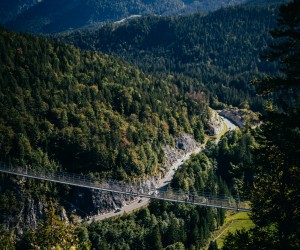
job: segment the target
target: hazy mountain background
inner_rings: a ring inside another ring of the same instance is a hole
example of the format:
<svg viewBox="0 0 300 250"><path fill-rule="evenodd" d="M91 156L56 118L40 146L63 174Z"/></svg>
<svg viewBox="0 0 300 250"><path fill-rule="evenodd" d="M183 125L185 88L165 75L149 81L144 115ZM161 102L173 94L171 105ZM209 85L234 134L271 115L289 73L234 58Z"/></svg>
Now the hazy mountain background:
<svg viewBox="0 0 300 250"><path fill-rule="evenodd" d="M187 14L199 12L207 13L225 6L237 4L245 2L245 0L203 0L199 1L193 0L135 0L131 1L125 0L91 0L87 1L79 0L47 0L35 1L31 0L21 1L12 1L4 0L1 4L1 23L8 27L18 31L26 31L36 33L50 33L79 28L97 23L102 23L113 22L134 15L174 15Z"/></svg>
<svg viewBox="0 0 300 250"><path fill-rule="evenodd" d="M14 19L19 15L27 10L39 2L41 2L38 0L4 0L0 1L0 23L3 24Z"/></svg>
<svg viewBox="0 0 300 250"><path fill-rule="evenodd" d="M260 7L265 6L263 7L275 5L280 5L284 3L291 2L288 0L247 0L246 2L245 0L245 5L248 6L257 6L255 7L262 6Z"/></svg>
<svg viewBox="0 0 300 250"><path fill-rule="evenodd" d="M79 30L62 34L59 38L81 48L91 50L98 50L121 58L145 71L157 74L174 75L180 79L177 86L184 86L185 91L189 91L190 85L197 91L202 89L203 84L209 88L213 96L218 96L218 100L229 105L239 106L246 101L253 110L262 110L262 99L256 96L255 87L249 83L253 77L262 77L263 73L275 71L274 65L267 64L258 57L263 52L271 38L268 32L275 24L278 8L274 7L264 7L256 8L241 6L235 6L222 9L205 15L197 14L175 17L142 17L116 24L110 24L97 29ZM193 79L193 84L189 79Z"/></svg>
<svg viewBox="0 0 300 250"><path fill-rule="evenodd" d="M97 27L106 23L114 22L136 15L140 15L147 16L151 15L168 16L186 15L200 12L207 13L217 10L221 8L240 4L244 4L248 6L265 6L278 5L289 1L285 0L134 0L130 1L126 0L91 0L87 1L79 0L2 0L0 3L0 23L10 29L17 31L22 31L34 33L54 33L81 28L92 27Z"/></svg>

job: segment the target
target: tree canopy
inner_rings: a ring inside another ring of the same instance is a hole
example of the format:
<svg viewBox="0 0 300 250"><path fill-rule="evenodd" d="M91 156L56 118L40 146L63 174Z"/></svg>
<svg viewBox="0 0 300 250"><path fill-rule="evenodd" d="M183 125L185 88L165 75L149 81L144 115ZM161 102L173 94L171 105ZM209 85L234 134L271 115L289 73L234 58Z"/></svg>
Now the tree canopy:
<svg viewBox="0 0 300 250"><path fill-rule="evenodd" d="M300 83L299 79L300 67L300 2L295 0L280 8L280 15L277 26L271 33L274 38L274 42L264 56L265 58L279 62L281 70L281 74L274 77L270 76L258 84L261 94L269 94L270 100L269 104L266 108L267 113L264 117L263 123L256 135L257 147L254 149L255 159L254 163L256 175L254 181L254 187L252 193L252 218L256 226L253 230L248 233L243 232L236 235L236 241L232 241L223 249L235 249L240 244L238 242L243 236L248 242L249 249L299 249L300 245L300 227L299 200L300 186L299 182L300 170L300 135L299 130L300 120L299 91Z"/></svg>
<svg viewBox="0 0 300 250"><path fill-rule="evenodd" d="M198 95L196 91L187 96L181 93L173 80L153 76L128 65L124 62L96 52L82 51L71 46L49 41L45 38L16 34L0 29L0 58L1 62L0 77L0 107L1 111L0 124L0 157L4 160L14 161L23 165L28 164L32 167L49 167L55 163L65 170L82 173L94 172L120 179L138 178L158 172L164 161L163 146L173 143L174 137L184 132L203 138L203 126L198 126L205 123L208 118L206 93L201 91L201 98L193 98ZM41 164L47 160L53 163Z"/></svg>

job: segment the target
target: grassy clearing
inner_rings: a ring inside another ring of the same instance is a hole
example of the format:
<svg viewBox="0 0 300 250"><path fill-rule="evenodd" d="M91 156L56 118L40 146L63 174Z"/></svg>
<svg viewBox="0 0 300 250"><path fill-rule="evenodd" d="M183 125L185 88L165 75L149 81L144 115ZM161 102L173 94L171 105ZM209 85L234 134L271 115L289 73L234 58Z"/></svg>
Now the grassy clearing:
<svg viewBox="0 0 300 250"><path fill-rule="evenodd" d="M217 140L221 140L220 139L228 130L228 128L225 122L223 122L224 127L223 128L223 129L220 134L216 137Z"/></svg>
<svg viewBox="0 0 300 250"><path fill-rule="evenodd" d="M232 211L227 213L224 225L217 231L213 239L217 241L218 248L222 249L223 245L223 242L225 238L229 233L229 232L233 233L244 228L246 230L248 230L254 227L254 223L250 220L249 215L249 214L245 212L241 212L237 213Z"/></svg>

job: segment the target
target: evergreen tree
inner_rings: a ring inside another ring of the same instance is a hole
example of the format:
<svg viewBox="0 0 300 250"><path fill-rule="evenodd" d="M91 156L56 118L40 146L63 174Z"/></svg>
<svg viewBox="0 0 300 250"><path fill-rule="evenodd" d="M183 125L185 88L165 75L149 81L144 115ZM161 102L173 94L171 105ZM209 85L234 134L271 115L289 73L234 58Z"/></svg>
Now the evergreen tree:
<svg viewBox="0 0 300 250"><path fill-rule="evenodd" d="M281 7L277 28L271 32L275 42L265 56L269 61L277 61L281 67L282 74L275 77L268 77L259 84L261 94L268 94L273 100L269 104L267 108L263 123L256 136L256 140L259 144L254 151L256 160L255 161L256 174L252 194L252 218L256 226L251 232L238 234L231 242L236 245L237 241L250 244L247 249L300 249L300 216L299 212L300 202L299 195L300 191L299 178L300 170L299 166L300 160L300 156L299 152L300 146L300 108L299 104L300 70L300 0L295 0ZM224 249L235 249L229 245L229 240L225 242ZM244 240L240 239L244 236Z"/></svg>
<svg viewBox="0 0 300 250"><path fill-rule="evenodd" d="M163 248L162 243L160 230L158 225L155 225L150 234L149 239L149 249L158 250L162 250Z"/></svg>
<svg viewBox="0 0 300 250"><path fill-rule="evenodd" d="M266 249L261 247L263 246L261 244L259 248L254 248L249 233L244 230L239 230L234 234L230 232L226 237L224 241L224 245L222 249L223 250L248 250L261 249ZM273 248L268 248L271 249Z"/></svg>
<svg viewBox="0 0 300 250"><path fill-rule="evenodd" d="M283 75L267 79L260 84L262 93L271 93L274 97L273 105L268 107L268 112L260 132L258 133L257 140L260 145L256 151L257 157L256 168L257 174L252 199L253 219L259 229L258 233L264 230L270 231L270 238L273 238L274 249L295 249L300 247L300 227L299 202L299 193L300 191L299 180L300 169L299 168L300 159L299 155L300 143L300 135L299 131L300 121L300 95L300 1L294 0L294 1L280 8L280 15L277 28L270 33L275 38L276 44L271 45L266 57L270 60L277 60L280 64Z"/></svg>
<svg viewBox="0 0 300 250"><path fill-rule="evenodd" d="M216 241L211 241L209 245L209 246L208 250L218 250L218 249Z"/></svg>
<svg viewBox="0 0 300 250"><path fill-rule="evenodd" d="M33 231L25 233L22 240L17 245L18 249L24 249L31 245L30 249L62 249L60 248L69 249L75 248L86 249L90 249L90 243L88 237L84 238L85 239L81 238L81 243L79 240L80 233L77 230L76 226L68 223L55 214L55 209L54 204L51 204L48 211L46 220L44 224L40 224L37 231Z"/></svg>
<svg viewBox="0 0 300 250"><path fill-rule="evenodd" d="M9 232L2 226L0 226L0 249L13 250L15 249L14 245L15 243L15 239L14 235L10 232Z"/></svg>

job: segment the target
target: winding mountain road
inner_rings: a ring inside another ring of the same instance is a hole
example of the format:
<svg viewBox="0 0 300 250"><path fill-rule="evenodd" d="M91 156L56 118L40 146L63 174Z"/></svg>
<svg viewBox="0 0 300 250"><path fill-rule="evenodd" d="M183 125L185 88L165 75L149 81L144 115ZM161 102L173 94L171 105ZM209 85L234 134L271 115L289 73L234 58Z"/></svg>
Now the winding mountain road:
<svg viewBox="0 0 300 250"><path fill-rule="evenodd" d="M223 121L226 125L228 130L234 130L238 127L235 125L230 121L226 118L222 116L220 116Z"/></svg>
<svg viewBox="0 0 300 250"><path fill-rule="evenodd" d="M126 205L121 208L111 212L93 216L87 221L90 223L93 221L97 221L102 220L116 216L119 216L123 214L130 213L143 207L145 207L149 204L150 200L151 199L145 198L141 198L136 200L128 205ZM176 171L183 163L184 162L190 158L192 154L196 154L202 151L206 147L201 146L197 147L193 150L194 151L189 152L175 162L166 174L165 177L160 180L158 184L157 189L166 189L168 185L171 181ZM233 130L237 128L237 126L236 126L227 119L223 117L221 117L221 118L226 125L227 126L227 130Z"/></svg>

